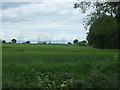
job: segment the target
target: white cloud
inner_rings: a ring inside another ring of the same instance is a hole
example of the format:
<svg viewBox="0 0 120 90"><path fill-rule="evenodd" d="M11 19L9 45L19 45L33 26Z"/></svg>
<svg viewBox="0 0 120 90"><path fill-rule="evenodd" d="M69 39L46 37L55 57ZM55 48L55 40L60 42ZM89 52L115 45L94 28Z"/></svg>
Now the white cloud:
<svg viewBox="0 0 120 90"><path fill-rule="evenodd" d="M12 38L17 38L19 41L24 40L37 41L39 35L41 35L41 40L61 41L65 40L68 41L72 41L72 40L77 38L80 40L86 39L85 38L86 32L82 25L83 17L86 15L81 14L80 11L75 10L73 7L73 2L42 2L40 3L34 3L24 4L18 7L9 7L0 11L1 12L3 12L3 21L2 28L3 34L2 39L10 40Z"/></svg>

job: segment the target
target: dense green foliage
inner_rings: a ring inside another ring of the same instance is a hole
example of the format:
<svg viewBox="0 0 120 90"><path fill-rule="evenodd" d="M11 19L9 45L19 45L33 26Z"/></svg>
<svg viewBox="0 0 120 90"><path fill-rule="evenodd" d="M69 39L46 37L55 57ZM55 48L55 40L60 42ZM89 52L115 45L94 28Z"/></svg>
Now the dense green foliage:
<svg viewBox="0 0 120 90"><path fill-rule="evenodd" d="M73 43L69 42L67 44L71 45Z"/></svg>
<svg viewBox="0 0 120 90"><path fill-rule="evenodd" d="M87 28L87 27L92 25L95 20L104 15L110 15L111 17L115 17L118 13L120 11L119 6L120 8L120 2L109 2L109 0L106 0L106 2L97 1L98 0L91 2L92 1L86 2L83 1L82 3L81 1L75 3L74 6L75 10L77 8L78 10L79 8L82 13L87 13L87 17L85 19L84 23L86 30ZM91 13L88 13L89 12Z"/></svg>
<svg viewBox="0 0 120 90"><path fill-rule="evenodd" d="M3 39L2 43L6 43L5 39L4 41Z"/></svg>
<svg viewBox="0 0 120 90"><path fill-rule="evenodd" d="M18 41L16 39L12 39L11 41L12 43L16 43Z"/></svg>
<svg viewBox="0 0 120 90"><path fill-rule="evenodd" d="M101 17L96 20L90 27L89 32L87 38L88 41L90 45L91 45L98 48L118 48L118 42L117 44L118 40L118 29L116 20L112 17L110 16L105 15Z"/></svg>
<svg viewBox="0 0 120 90"><path fill-rule="evenodd" d="M73 42L73 44L78 44L79 41L77 40L79 39L75 39Z"/></svg>
<svg viewBox="0 0 120 90"><path fill-rule="evenodd" d="M80 41L79 44L78 42L79 46L87 46L88 45L86 40L82 40L84 41Z"/></svg>
<svg viewBox="0 0 120 90"><path fill-rule="evenodd" d="M27 44L31 43L29 42L31 41L26 41Z"/></svg>
<svg viewBox="0 0 120 90"><path fill-rule="evenodd" d="M103 2L96 1L92 2L77 2L74 4L74 8L78 8L80 9L82 13L86 13L88 14L86 18L85 19L84 23L86 30L89 25L90 27L88 34L87 39L90 45L94 46L92 47L103 48L119 48L120 44L120 28L117 27L120 25L120 23L118 26L117 20L119 23L120 13L120 2ZM88 13L89 12L91 13ZM110 16L107 16L108 15Z"/></svg>
<svg viewBox="0 0 120 90"><path fill-rule="evenodd" d="M54 45L48 44L50 45L30 44L3 44L3 65L2 63L3 69L2 71L3 75L3 79L2 85L3 83L3 88L11 87L12 88L52 88L51 90L54 88L102 88L115 88L119 87L118 84L118 76L117 69L118 71L117 60L117 50L107 49L97 49L90 47L82 47L75 45Z"/></svg>

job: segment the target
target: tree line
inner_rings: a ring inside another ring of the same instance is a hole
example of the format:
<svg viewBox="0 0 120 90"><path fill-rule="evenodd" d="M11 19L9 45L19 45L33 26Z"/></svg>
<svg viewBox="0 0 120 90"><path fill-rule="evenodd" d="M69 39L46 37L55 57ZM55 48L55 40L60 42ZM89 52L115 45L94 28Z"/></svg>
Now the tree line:
<svg viewBox="0 0 120 90"><path fill-rule="evenodd" d="M17 40L16 39L12 39L11 42L7 42L10 43L17 43ZM2 40L2 43L7 43L6 40ZM27 41L22 43L28 43L29 45L30 41Z"/></svg>
<svg viewBox="0 0 120 90"><path fill-rule="evenodd" d="M86 40L80 41L78 39L74 39L76 40L73 40L73 43L69 42L66 44L71 45L73 44L74 45L84 46L88 46L88 44ZM12 39L11 42L7 42L4 40L2 40L2 43L15 43L13 44L17 43L17 40L16 39ZM22 42L22 44L26 44L24 43L29 44L32 42L28 41L25 41L27 42ZM38 42L38 44L47 44L45 40L44 42ZM50 41L48 44L52 44Z"/></svg>

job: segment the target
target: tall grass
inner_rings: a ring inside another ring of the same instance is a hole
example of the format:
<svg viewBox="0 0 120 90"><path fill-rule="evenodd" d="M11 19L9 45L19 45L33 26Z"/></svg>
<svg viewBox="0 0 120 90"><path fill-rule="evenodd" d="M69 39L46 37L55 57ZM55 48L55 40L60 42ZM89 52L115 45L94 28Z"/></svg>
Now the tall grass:
<svg viewBox="0 0 120 90"><path fill-rule="evenodd" d="M117 71L118 69L117 50L107 49L97 49L90 47L83 47L71 45L41 45L35 44L37 45L27 44L3 44L3 71L2 69L3 75L3 88L9 87L20 88L118 88L118 73Z"/></svg>

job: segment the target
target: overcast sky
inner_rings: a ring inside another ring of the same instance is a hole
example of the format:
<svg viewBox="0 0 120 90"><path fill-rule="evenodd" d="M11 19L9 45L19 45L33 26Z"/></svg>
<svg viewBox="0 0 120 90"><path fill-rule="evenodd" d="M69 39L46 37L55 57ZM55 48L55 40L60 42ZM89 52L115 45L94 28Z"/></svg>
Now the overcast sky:
<svg viewBox="0 0 120 90"><path fill-rule="evenodd" d="M83 18L86 16L80 12L80 11L73 8L74 7L73 3L75 2L47 2L41 1L43 2L6 2L2 3L2 8L0 8L0 16L2 16L2 35L0 35L0 38L4 39L7 41L9 41L14 38L17 39L18 42L23 42L29 40L32 42L38 42L39 36L41 41L61 42L71 42L75 39L81 40L85 40L86 38L86 30L84 29L83 22ZM1 24L1 20L0 22Z"/></svg>

